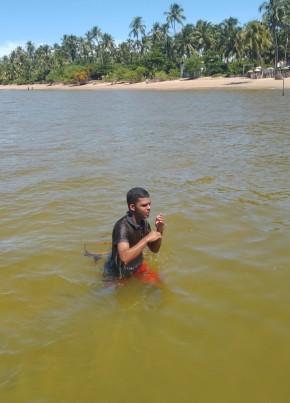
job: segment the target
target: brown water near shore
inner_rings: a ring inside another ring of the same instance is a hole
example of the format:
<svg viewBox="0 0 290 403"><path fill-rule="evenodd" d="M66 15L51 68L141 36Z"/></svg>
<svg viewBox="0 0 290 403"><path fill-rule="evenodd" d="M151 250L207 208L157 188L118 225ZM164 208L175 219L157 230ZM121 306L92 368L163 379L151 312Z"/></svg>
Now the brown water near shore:
<svg viewBox="0 0 290 403"><path fill-rule="evenodd" d="M288 98L276 91L234 90L190 91L1 91L0 133L1 199L0 205L1 243L0 277L1 323L0 399L4 402L177 402L227 403L288 402L290 389L288 375L290 368L289 226L290 198L289 184L290 151ZM125 194L131 186L143 186L150 191L152 198L152 224L157 213L162 212L166 215L167 225L161 252L156 256L146 253L149 264L163 276L164 289L145 286L135 281L116 290L101 281L102 260L96 264L83 256L83 244L88 241L97 253L110 247L96 242L109 241L113 223L126 211Z"/></svg>

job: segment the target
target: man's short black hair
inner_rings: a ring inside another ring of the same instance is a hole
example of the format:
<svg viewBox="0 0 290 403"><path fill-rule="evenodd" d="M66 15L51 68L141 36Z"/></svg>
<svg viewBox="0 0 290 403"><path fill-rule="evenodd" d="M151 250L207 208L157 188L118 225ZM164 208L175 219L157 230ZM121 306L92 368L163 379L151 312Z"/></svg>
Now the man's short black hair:
<svg viewBox="0 0 290 403"><path fill-rule="evenodd" d="M139 187L135 187L135 188L130 189L127 194L127 201L128 207L130 204L134 204L135 205L138 201L139 198L150 198L150 196L148 192L144 189Z"/></svg>

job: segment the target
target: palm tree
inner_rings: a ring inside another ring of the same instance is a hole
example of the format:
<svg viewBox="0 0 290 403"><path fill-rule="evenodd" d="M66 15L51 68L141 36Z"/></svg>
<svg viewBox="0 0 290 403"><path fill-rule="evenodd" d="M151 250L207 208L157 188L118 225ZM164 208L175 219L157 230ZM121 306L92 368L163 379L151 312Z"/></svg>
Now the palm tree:
<svg viewBox="0 0 290 403"><path fill-rule="evenodd" d="M245 32L241 29L236 36L235 41L235 49L237 60L240 61L243 59L245 51L245 47L243 39L243 32Z"/></svg>
<svg viewBox="0 0 290 403"><path fill-rule="evenodd" d="M196 49L196 45L194 33L194 26L191 24L186 24L182 29L176 36L176 41L177 51L180 58L182 59L184 56L188 58L193 54L194 54Z"/></svg>
<svg viewBox="0 0 290 403"><path fill-rule="evenodd" d="M96 54L96 57L98 57L98 53L100 45L100 42L102 38L102 34L101 30L98 26L94 26L93 28L86 33L86 36L91 52L92 55Z"/></svg>
<svg viewBox="0 0 290 403"><path fill-rule="evenodd" d="M29 40L26 44L26 48L28 55L29 59L31 59L32 60L34 56L35 49L36 49L34 44L30 41Z"/></svg>
<svg viewBox="0 0 290 403"><path fill-rule="evenodd" d="M282 38L284 42L285 40L284 55L284 59L289 65L290 61L287 58L288 51L288 47L290 32L290 1L288 0L282 0L283 13L282 22Z"/></svg>
<svg viewBox="0 0 290 403"><path fill-rule="evenodd" d="M80 37L79 40L79 49L81 58L84 59L85 62L89 62L89 57L91 52L91 48L90 44L86 38Z"/></svg>
<svg viewBox="0 0 290 403"><path fill-rule="evenodd" d="M268 2L264 1L259 7L259 13L264 11L263 18L264 22L269 25L272 31L273 36L274 40L274 51L275 67L276 69L279 60L278 47L278 35L277 31L282 19L283 13L283 0L269 0Z"/></svg>
<svg viewBox="0 0 290 403"><path fill-rule="evenodd" d="M161 25L161 31L163 35L163 39L164 49L166 55L169 60L171 60L173 56L173 49L174 45L172 37L170 35L170 28L168 23L166 23Z"/></svg>
<svg viewBox="0 0 290 403"><path fill-rule="evenodd" d="M183 25L183 21L187 19L186 18L183 14L184 10L179 4L175 3L174 3L170 5L170 9L169 12L164 12L164 14L167 18L167 22L173 27L174 32L174 36L176 36L176 23Z"/></svg>
<svg viewBox="0 0 290 403"><path fill-rule="evenodd" d="M35 54L36 56L37 64L36 68L37 76L37 80L41 80L39 81L45 80L46 76L50 70L52 65L51 50L50 46L46 45L40 45L36 50Z"/></svg>
<svg viewBox="0 0 290 403"><path fill-rule="evenodd" d="M162 26L159 22L155 22L152 27L151 31L149 33L151 41L153 46L157 45L157 44L162 42L163 38Z"/></svg>
<svg viewBox="0 0 290 403"><path fill-rule="evenodd" d="M20 46L19 45L16 49L11 52L10 56L11 70L12 76L14 81L18 81L19 83L23 83L27 82L28 79L29 81L29 63L27 54L24 49Z"/></svg>
<svg viewBox="0 0 290 403"><path fill-rule="evenodd" d="M242 39L244 43L245 49L248 51L251 58L257 58L261 67L263 64L263 60L262 55L269 49L272 44L271 37L268 29L260 22L256 20L254 20L247 23L242 33L241 32Z"/></svg>
<svg viewBox="0 0 290 403"><path fill-rule="evenodd" d="M101 30L98 26L94 26L91 30L87 32L86 36L92 41L94 40L99 44L101 37L102 39L102 34Z"/></svg>
<svg viewBox="0 0 290 403"><path fill-rule="evenodd" d="M113 60L115 56L116 47L115 46L115 41L113 37L109 34L108 33L104 33L102 36L102 40L100 44L101 48L102 55L102 59L103 63L109 59Z"/></svg>
<svg viewBox="0 0 290 403"><path fill-rule="evenodd" d="M0 80L8 80L10 83L13 79L13 71L11 61L9 57L7 56L5 56L1 59L0 64Z"/></svg>
<svg viewBox="0 0 290 403"><path fill-rule="evenodd" d="M67 57L70 62L74 62L76 59L78 55L79 41L77 37L73 35L64 35L62 39L62 47L64 51L64 52L67 56Z"/></svg>
<svg viewBox="0 0 290 403"><path fill-rule="evenodd" d="M230 18L223 20L219 25L218 45L218 49L222 51L224 59L228 62L229 58L237 56L238 51L237 48L237 36L239 32L243 29L238 25L238 19L231 17Z"/></svg>
<svg viewBox="0 0 290 403"><path fill-rule="evenodd" d="M26 44L26 48L28 60L29 68L28 66L29 74L30 75L35 66L35 51L36 49L34 44L30 41L29 40Z"/></svg>
<svg viewBox="0 0 290 403"><path fill-rule="evenodd" d="M142 38L140 46L140 54L144 56L144 55L148 55L150 52L150 40L149 36L144 35Z"/></svg>
<svg viewBox="0 0 290 403"><path fill-rule="evenodd" d="M65 58L64 52L62 48L59 44L55 43L52 47L51 52L52 54L51 58L52 68L58 69L59 68L63 66L66 61Z"/></svg>
<svg viewBox="0 0 290 403"><path fill-rule="evenodd" d="M138 16L136 17L134 17L129 27L131 28L131 30L129 34L129 36L133 36L132 35L136 38L137 43L139 40L139 34L144 35L145 35L145 31L146 27L143 21L142 22L142 17Z"/></svg>
<svg viewBox="0 0 290 403"><path fill-rule="evenodd" d="M122 42L118 47L116 57L116 61L125 65L128 65L132 63L133 49L133 40L129 39L125 42Z"/></svg>
<svg viewBox="0 0 290 403"><path fill-rule="evenodd" d="M194 34L196 45L198 52L202 54L205 50L210 49L214 47L216 43L216 40L213 31L213 27L211 23L207 21L203 20L198 20L194 29Z"/></svg>

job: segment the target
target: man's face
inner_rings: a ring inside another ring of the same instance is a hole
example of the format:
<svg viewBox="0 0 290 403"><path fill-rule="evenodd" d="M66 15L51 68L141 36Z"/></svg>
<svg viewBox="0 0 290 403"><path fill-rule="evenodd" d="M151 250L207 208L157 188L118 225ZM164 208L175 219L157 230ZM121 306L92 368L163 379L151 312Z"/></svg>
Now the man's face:
<svg viewBox="0 0 290 403"><path fill-rule="evenodd" d="M131 204L130 206L130 210L134 212L135 217L138 219L145 219L149 217L151 208L151 199L149 198L139 198L137 203L135 204Z"/></svg>

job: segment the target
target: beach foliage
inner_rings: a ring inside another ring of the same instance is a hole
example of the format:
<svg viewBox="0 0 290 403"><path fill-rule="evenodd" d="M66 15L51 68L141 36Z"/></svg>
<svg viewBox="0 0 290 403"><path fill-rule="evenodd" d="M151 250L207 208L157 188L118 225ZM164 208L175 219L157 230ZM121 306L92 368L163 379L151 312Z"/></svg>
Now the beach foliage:
<svg viewBox="0 0 290 403"><path fill-rule="evenodd" d="M0 83L8 84L59 83L83 84L91 80L104 80L134 82L150 79L167 79L179 77L184 73L188 76L196 76L200 74L208 76L219 75L233 75L242 74L242 65L252 64L256 66L273 66L277 72L290 64L290 0L268 0L260 3L261 21L256 20L240 25L237 18L230 17L216 24L206 20L188 21L182 5L175 3L171 4L168 11L164 11L164 21L156 22L148 29L141 16L134 17L128 27L128 39L118 44L109 33L103 33L100 27L95 25L82 37L64 34L60 42L51 46L44 44L37 47L29 40L24 47L18 46L8 55L0 58Z"/></svg>
<svg viewBox="0 0 290 403"><path fill-rule="evenodd" d="M145 68L140 66L135 69L136 70L120 65L119 65L111 72L104 77L104 81L111 82L123 82L132 83L139 82L145 80L146 74L146 70Z"/></svg>
<svg viewBox="0 0 290 403"><path fill-rule="evenodd" d="M228 71L227 75L230 76L238 76L243 74L244 70L244 64L247 64L246 61L240 60L234 60L228 64Z"/></svg>
<svg viewBox="0 0 290 403"><path fill-rule="evenodd" d="M201 72L203 67L203 63L201 58L198 54L194 54L192 55L184 61L184 72L191 77L197 77L201 75Z"/></svg>
<svg viewBox="0 0 290 403"><path fill-rule="evenodd" d="M90 66L86 66L75 64L70 64L60 67L59 69L51 70L49 74L48 74L46 78L46 82L57 82L65 84L83 84L87 82L90 78L90 70L91 72Z"/></svg>
<svg viewBox="0 0 290 403"><path fill-rule="evenodd" d="M221 75L226 74L227 72L227 65L223 59L222 61L221 55L217 52L212 50L208 50L203 54L204 70L204 75L208 76Z"/></svg>

